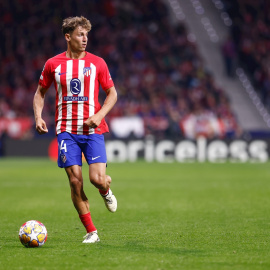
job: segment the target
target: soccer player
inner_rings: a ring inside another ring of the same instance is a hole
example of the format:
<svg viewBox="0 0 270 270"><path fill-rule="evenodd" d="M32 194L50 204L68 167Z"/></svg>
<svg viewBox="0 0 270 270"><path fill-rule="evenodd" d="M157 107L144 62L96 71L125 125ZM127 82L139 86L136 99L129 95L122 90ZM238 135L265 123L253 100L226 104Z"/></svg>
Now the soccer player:
<svg viewBox="0 0 270 270"><path fill-rule="evenodd" d="M36 129L39 134L44 134L48 132L46 124L42 117L42 112L44 107L45 95L53 81L56 92L56 106L55 119L59 153L58 160L58 166L65 169L69 180L72 201L87 232L83 243L94 243L100 241L96 228L93 223L90 213L88 199L83 189L82 164L82 152L89 166L89 177L90 181L99 191L109 211L115 212L117 208L117 201L110 188L111 181L111 177L106 174L106 164L107 160L103 133L108 132L109 130L104 118L116 103L117 99L117 93L115 88L107 66L103 59L86 51L88 39L88 33L91 29L91 22L82 16L80 17L70 17L63 20L62 31L67 43L67 51L64 52L51 58L45 63L33 101L33 106L36 124ZM98 101L99 89L100 85L106 93L106 98L102 107Z"/></svg>

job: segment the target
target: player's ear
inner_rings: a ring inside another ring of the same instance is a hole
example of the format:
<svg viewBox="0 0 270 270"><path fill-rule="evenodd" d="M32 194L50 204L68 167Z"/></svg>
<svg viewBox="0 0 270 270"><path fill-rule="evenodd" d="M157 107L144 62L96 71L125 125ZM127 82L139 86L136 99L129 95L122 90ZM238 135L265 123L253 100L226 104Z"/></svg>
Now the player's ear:
<svg viewBox="0 0 270 270"><path fill-rule="evenodd" d="M66 33L65 36L66 41L70 41L71 37L69 33Z"/></svg>

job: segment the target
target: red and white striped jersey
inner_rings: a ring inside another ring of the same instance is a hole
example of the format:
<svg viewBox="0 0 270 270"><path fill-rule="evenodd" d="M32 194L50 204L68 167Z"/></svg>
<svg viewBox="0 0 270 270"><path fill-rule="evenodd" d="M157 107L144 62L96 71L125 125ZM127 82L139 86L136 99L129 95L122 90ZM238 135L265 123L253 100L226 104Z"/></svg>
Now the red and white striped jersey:
<svg viewBox="0 0 270 270"><path fill-rule="evenodd" d="M48 89L53 81L56 92L56 111L55 115L56 129L56 134L67 132L75 134L85 135L94 133L101 134L109 131L107 124L103 118L101 124L96 128L94 129L82 124L85 120L100 110L101 106L99 103L98 99L100 84L103 90L107 90L114 85L108 69L107 65L103 59L90 53L86 52L86 57L79 59L66 58L66 51L48 60L45 65L39 80L39 83L43 88Z"/></svg>

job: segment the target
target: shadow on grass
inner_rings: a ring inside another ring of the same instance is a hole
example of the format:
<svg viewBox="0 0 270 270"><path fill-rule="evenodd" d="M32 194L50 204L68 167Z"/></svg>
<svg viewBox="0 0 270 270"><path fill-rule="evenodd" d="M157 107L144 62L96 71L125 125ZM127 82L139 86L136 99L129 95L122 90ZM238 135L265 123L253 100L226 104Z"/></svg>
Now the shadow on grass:
<svg viewBox="0 0 270 270"><path fill-rule="evenodd" d="M129 241L124 244L124 245L120 246L116 245L118 246L113 245L100 243L98 244L98 248L104 251L107 250L121 252L129 252L140 253L147 254L145 253L152 254L154 253L159 254L182 255L189 254L195 254L201 256L203 256L203 251L199 250L190 250L179 247L180 248L166 247L167 246L162 247L158 247L152 246L154 247L145 246L142 242L138 241Z"/></svg>

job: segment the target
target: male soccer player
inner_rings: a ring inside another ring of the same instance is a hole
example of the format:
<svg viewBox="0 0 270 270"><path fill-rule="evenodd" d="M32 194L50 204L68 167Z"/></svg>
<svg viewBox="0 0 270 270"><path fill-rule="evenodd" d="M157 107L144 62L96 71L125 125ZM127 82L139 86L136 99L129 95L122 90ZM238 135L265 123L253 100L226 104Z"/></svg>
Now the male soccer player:
<svg viewBox="0 0 270 270"><path fill-rule="evenodd" d="M67 44L67 51L53 57L46 62L39 80L39 84L34 96L33 105L36 124L36 129L39 134L44 134L48 132L46 124L42 117L42 113L44 105L45 95L53 81L56 92L56 110L55 117L57 138L59 151L58 162L58 167L65 168L70 184L72 201L87 232L83 243L94 243L100 241L97 230L92 221L89 208L89 203L83 189L82 164L82 152L89 166L89 177L91 182L99 191L109 211L115 212L117 208L117 201L110 188L111 181L111 177L106 174L106 164L107 160L103 133L108 132L109 130L104 118L112 108L117 100L117 94L107 66L104 60L86 51L88 39L88 33L91 29L91 22L82 16L80 17L70 17L63 20L62 31L65 37ZM98 98L100 84L106 94L106 98L102 107L99 103Z"/></svg>

